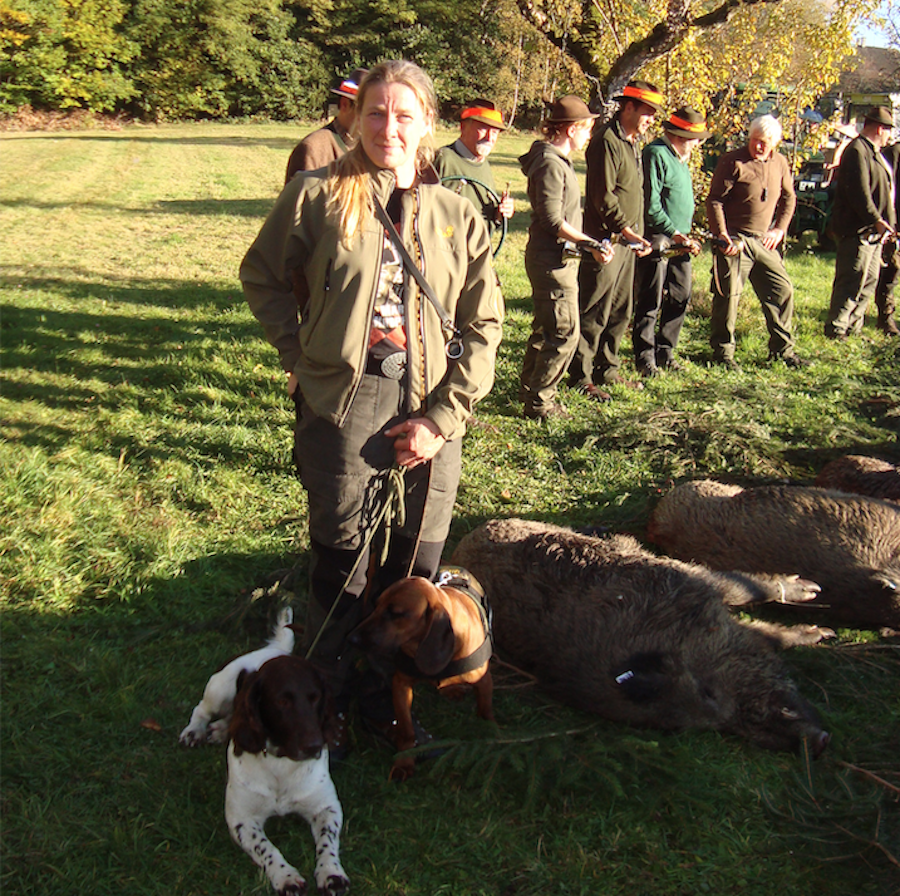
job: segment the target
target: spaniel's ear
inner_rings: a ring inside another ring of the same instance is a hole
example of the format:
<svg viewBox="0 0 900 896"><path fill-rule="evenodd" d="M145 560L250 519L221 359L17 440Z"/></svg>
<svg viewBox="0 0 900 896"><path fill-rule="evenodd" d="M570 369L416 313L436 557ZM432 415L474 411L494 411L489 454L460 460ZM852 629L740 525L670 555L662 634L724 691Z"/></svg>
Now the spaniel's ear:
<svg viewBox="0 0 900 896"><path fill-rule="evenodd" d="M436 675L447 666L452 658L455 647L455 638L450 617L446 610L441 606L430 606L426 615L428 628L424 637L420 644L415 656L415 664L422 673L427 676L432 676Z"/></svg>
<svg viewBox="0 0 900 896"><path fill-rule="evenodd" d="M314 679L320 689L319 714L319 723L324 738L330 747L334 745L335 738L338 734L337 715L335 706L331 691L322 672L317 666L310 664Z"/></svg>
<svg viewBox="0 0 900 896"><path fill-rule="evenodd" d="M261 682L258 671L246 675L242 672L238 680L238 691L234 701L233 712L229 727L229 736L234 745L234 752L238 757L242 752L257 753L262 752L266 743L266 735L260 715L259 708Z"/></svg>

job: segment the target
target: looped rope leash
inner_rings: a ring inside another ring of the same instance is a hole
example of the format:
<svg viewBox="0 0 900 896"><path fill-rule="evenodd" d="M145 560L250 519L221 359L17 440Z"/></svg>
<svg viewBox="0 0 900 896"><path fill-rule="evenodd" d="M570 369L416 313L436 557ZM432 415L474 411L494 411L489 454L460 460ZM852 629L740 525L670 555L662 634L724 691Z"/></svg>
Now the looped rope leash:
<svg viewBox="0 0 900 896"><path fill-rule="evenodd" d="M384 542L379 562L380 567L384 565L388 556L392 529L396 527L402 529L406 523L405 486L405 476L406 468L394 466L388 471L384 487L386 492L380 518L372 530L377 530L378 526L382 521L386 520Z"/></svg>
<svg viewBox="0 0 900 896"><path fill-rule="evenodd" d="M405 487L405 477L406 469L395 465L387 472L384 482L384 500L381 508L367 532L358 552L357 557L346 579L335 597L329 610L307 652L305 658L310 659L312 654L331 619L338 603L346 588L356 573L362 559L382 524L385 523L385 542L380 561L382 566L386 559L390 541L390 533L394 526L401 528L406 524Z"/></svg>

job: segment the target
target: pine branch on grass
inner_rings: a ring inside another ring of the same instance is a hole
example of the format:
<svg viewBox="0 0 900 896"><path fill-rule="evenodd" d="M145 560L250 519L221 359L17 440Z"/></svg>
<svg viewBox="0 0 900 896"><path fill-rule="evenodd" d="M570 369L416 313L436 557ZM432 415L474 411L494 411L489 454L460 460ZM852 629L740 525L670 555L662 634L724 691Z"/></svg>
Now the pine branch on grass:
<svg viewBox="0 0 900 896"><path fill-rule="evenodd" d="M805 753L802 774L795 775L795 786L789 790L786 801L780 803L765 789L760 792L765 808L782 823L791 836L809 845L813 854L818 852L821 861L873 861L873 853L893 866L900 867L900 767L872 770L844 762L836 763L841 770L833 773L831 768L815 771L810 756Z"/></svg>
<svg viewBox="0 0 900 896"><path fill-rule="evenodd" d="M531 808L542 793L557 790L573 791L588 788L595 792L603 790L615 797L625 797L626 788L643 780L651 769L660 779L671 776L658 756L659 743L628 735L606 740L602 734L603 722L597 722L549 730L515 732L508 730L496 738L470 740L450 739L434 741L407 751L403 755L441 753L429 767L429 774L437 777L454 774L463 776L467 787L480 788L483 797L488 796L495 782L501 779L507 788L514 778L525 787L525 808Z"/></svg>

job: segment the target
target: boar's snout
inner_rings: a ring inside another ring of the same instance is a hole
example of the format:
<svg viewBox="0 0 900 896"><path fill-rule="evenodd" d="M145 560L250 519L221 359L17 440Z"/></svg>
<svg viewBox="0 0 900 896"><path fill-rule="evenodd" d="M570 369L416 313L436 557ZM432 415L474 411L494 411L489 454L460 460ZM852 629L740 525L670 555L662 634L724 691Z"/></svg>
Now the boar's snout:
<svg viewBox="0 0 900 896"><path fill-rule="evenodd" d="M798 752L805 740L814 759L820 756L830 741L830 734L824 730L817 712L809 703L795 692L786 694L773 694L769 702L769 709L764 719L758 719L746 730L746 735L760 746L772 750L788 752Z"/></svg>
<svg viewBox="0 0 900 896"><path fill-rule="evenodd" d="M809 738L809 747L813 759L818 759L824 751L830 742L831 736L828 731L821 731L816 736Z"/></svg>

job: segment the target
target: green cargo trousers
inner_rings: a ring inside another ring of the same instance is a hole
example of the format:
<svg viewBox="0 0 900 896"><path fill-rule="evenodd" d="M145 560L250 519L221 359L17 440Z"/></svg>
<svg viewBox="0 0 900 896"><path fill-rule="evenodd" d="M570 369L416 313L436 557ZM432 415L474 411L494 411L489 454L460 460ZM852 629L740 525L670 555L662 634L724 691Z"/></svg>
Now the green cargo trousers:
<svg viewBox="0 0 900 896"><path fill-rule="evenodd" d="M578 264L576 259L559 260L542 257L531 258L526 253L525 266L531 284L534 313L531 333L528 340L520 376L521 394L527 409L545 410L553 405L558 391L558 386L565 374L578 343L579 331L578 289L577 275Z"/></svg>
<svg viewBox="0 0 900 896"><path fill-rule="evenodd" d="M730 257L714 250L712 269L712 301L710 342L716 361L733 360L736 346L735 331L738 307L747 279L751 283L762 308L769 335L768 350L771 355L791 354L793 346L791 324L793 313L793 290L780 251L765 248L758 237L741 234L744 246L739 256Z"/></svg>

